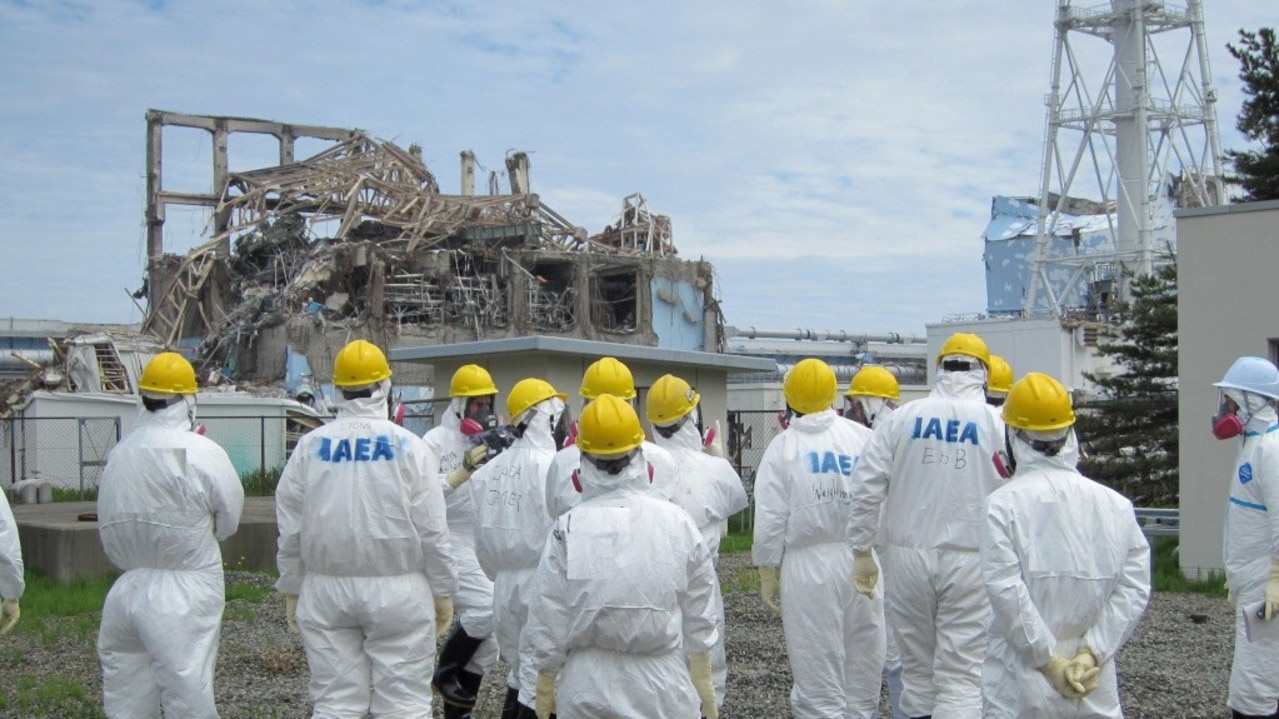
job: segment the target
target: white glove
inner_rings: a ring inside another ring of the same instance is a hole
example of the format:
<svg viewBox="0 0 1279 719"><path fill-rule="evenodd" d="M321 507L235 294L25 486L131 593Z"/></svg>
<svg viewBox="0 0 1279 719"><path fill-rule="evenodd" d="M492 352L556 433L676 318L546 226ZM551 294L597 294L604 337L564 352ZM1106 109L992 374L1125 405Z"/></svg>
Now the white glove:
<svg viewBox="0 0 1279 719"><path fill-rule="evenodd" d="M290 631L295 634L300 634L300 628L296 619L296 615L298 600L298 595L292 594L284 594L285 603L286 622Z"/></svg>
<svg viewBox="0 0 1279 719"><path fill-rule="evenodd" d="M6 599L0 606L0 636L8 634L13 628L17 622L20 616L19 599Z"/></svg>
<svg viewBox="0 0 1279 719"><path fill-rule="evenodd" d="M703 451L708 455L720 458L725 458L725 452L723 442L723 437L719 420L716 420L711 431L712 440L704 446Z"/></svg>
<svg viewBox="0 0 1279 719"><path fill-rule="evenodd" d="M556 686L557 672L543 671L538 673L535 691L535 712L537 719L547 719L556 712Z"/></svg>
<svg viewBox="0 0 1279 719"><path fill-rule="evenodd" d="M448 630L453 623L454 611L453 601L451 596L433 596L436 622L435 634L437 639L441 638Z"/></svg>
<svg viewBox="0 0 1279 719"><path fill-rule="evenodd" d="M780 589L777 567L761 566L759 570L760 584L760 592L763 603L770 609L780 615L782 611L780 605Z"/></svg>
<svg viewBox="0 0 1279 719"><path fill-rule="evenodd" d="M712 677L711 656L708 651L689 654L689 669L692 682L701 702L701 716L707 719L718 719L718 710L716 694Z"/></svg>
<svg viewBox="0 0 1279 719"><path fill-rule="evenodd" d="M870 598L874 598L874 591L878 581L879 568L871 551L854 550L853 582L856 591Z"/></svg>
<svg viewBox="0 0 1279 719"><path fill-rule="evenodd" d="M487 462L489 449L486 445L481 444L468 450L463 454L462 463L446 477L446 481L454 490L469 480L474 471Z"/></svg>

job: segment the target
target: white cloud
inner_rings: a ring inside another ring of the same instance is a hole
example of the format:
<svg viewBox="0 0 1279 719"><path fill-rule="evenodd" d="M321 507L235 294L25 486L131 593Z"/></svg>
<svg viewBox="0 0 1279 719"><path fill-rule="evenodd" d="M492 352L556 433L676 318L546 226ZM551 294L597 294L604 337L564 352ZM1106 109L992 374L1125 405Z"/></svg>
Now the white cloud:
<svg viewBox="0 0 1279 719"><path fill-rule="evenodd" d="M0 243L8 251L0 279L0 298L7 314L121 322L137 315L121 291L141 277L144 110L153 108L365 129L380 137L423 144L426 160L448 192L458 187L458 151L472 148L485 168L501 170L509 148L531 152L533 186L551 207L594 232L615 219L623 196L639 190L654 212L671 215L682 255L715 260L730 323L796 326L822 317L824 328L914 332L945 314L978 311L985 305L980 246L992 195L1037 193L1055 2L734 2L617 4L501 1L479 4L395 1L152 3L0 3L0 155L7 159L0 180ZM1239 29L1273 25L1273 0L1204 0L1224 147L1237 147L1238 65L1223 49ZM165 156L170 176L203 181L208 150L176 139L177 156Z"/></svg>

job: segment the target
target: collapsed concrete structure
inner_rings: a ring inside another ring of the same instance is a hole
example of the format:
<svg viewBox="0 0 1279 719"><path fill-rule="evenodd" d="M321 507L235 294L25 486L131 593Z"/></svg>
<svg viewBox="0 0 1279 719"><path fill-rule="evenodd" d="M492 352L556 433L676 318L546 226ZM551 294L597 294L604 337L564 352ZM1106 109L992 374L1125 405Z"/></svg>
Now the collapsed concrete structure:
<svg viewBox="0 0 1279 719"><path fill-rule="evenodd" d="M242 118L185 115L148 111L148 314L143 329L170 346L196 346L199 364L235 380L294 383L302 372L327 377L333 355L351 336L364 336L389 347L443 344L539 334L708 352L721 350L723 322L715 296L711 264L678 258L669 218L650 213L641 194L624 198L617 222L592 236L550 208L529 187L528 155L514 151L507 159L510 192L500 194L496 174L489 178L489 195L474 194L475 158L469 151L461 154L462 192L444 195L415 145L407 150L359 131L294 125ZM166 126L197 127L212 133L215 194L166 192L162 180L162 132ZM167 205L199 205L212 209L212 239L183 256L164 253L163 226ZM270 135L280 141L281 165L233 173L227 166L227 137L237 131ZM303 161L289 162L298 136L333 141L332 147ZM408 366L401 382L429 384L421 366Z"/></svg>

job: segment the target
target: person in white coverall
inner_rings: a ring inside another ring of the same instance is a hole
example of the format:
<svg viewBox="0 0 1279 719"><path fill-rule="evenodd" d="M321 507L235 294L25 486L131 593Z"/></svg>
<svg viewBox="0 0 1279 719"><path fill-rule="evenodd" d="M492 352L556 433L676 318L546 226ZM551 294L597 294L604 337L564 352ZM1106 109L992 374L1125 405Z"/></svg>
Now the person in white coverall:
<svg viewBox="0 0 1279 719"><path fill-rule="evenodd" d="M959 332L947 339L937 357L938 374L930 395L904 405L878 425L856 468L848 540L856 555L853 579L858 591L872 595L878 582L878 565L870 551L877 541L883 550L887 615L901 654L903 688L900 707L909 717L976 719L981 713L981 664L986 654L986 632L990 608L982 580L979 548L986 496L1004 483L991 456L1003 446L1003 426L984 400L989 351L978 336Z"/></svg>
<svg viewBox="0 0 1279 719"><path fill-rule="evenodd" d="M900 388L896 375L882 366L868 365L859 369L850 382L849 388L845 393L843 417L873 430L877 421L884 420L895 411L900 401ZM902 689L900 653L898 649L891 624L886 624L885 670L893 719L907 719L900 707L900 698ZM884 599L886 615L890 598L885 595Z"/></svg>
<svg viewBox="0 0 1279 719"><path fill-rule="evenodd" d="M97 647L103 671L104 712L111 719L205 718L218 716L214 700L213 683L225 597L222 555L218 543L236 532L244 503L243 484L224 450L211 440L194 432L197 384L193 367L177 353L160 353L147 364L138 383L141 404L133 429L110 451L99 486L97 510L101 543L110 562L124 571L111 588L104 602Z"/></svg>
<svg viewBox="0 0 1279 719"><path fill-rule="evenodd" d="M557 518L578 502L581 496L570 478L580 465L580 453L571 432L567 441L557 446L558 450L551 466L546 486L546 505L551 519ZM590 364L584 374L579 393L584 400L583 406L603 394L609 394L632 403L637 396L632 373L626 365L613 357L604 357ZM643 457L648 466L650 481L649 490L659 497L668 500L673 497L675 477L675 461L666 450L647 440L643 444Z"/></svg>
<svg viewBox="0 0 1279 719"><path fill-rule="evenodd" d="M740 477L726 459L708 454L705 447L699 395L685 380L668 374L658 379L649 390L646 400L646 415L655 432L654 443L671 454L676 464L675 492L672 501L688 513L700 531L713 560L717 561L724 525L727 519L748 506L748 499ZM727 668L725 650L726 633L722 595L717 581L714 596L719 638L712 650L712 664L717 700L721 707L725 699Z"/></svg>
<svg viewBox="0 0 1279 719"><path fill-rule="evenodd" d="M634 409L624 400L603 394L583 410L578 441L583 457L578 476L584 500L556 521L538 565L536 583L542 599L532 607L524 638L526 656L537 677L536 717L546 719L555 713L563 719L631 719L637 717L672 719L719 718L709 656L718 634L714 597L716 581L711 553L687 512L646 492L647 474L639 450L644 434Z"/></svg>
<svg viewBox="0 0 1279 719"><path fill-rule="evenodd" d="M1074 416L1068 391L1050 376L1031 372L1013 385L1002 408L1011 479L988 496L981 542L982 571L992 613L982 679L983 719L1066 718L1118 719L1122 717L1114 658L1134 631L1148 603L1150 592L1150 549L1127 498L1081 475L1076 468Z"/></svg>
<svg viewBox="0 0 1279 719"><path fill-rule="evenodd" d="M333 383L341 393L335 420L302 436L284 469L275 494L279 530L276 589L284 595L289 628L300 632L310 671L309 691L316 719L342 719L371 716L414 719L431 715L430 681L435 659L435 638L452 623L452 596L458 581L447 547L448 533L436 457L419 437L389 420L392 372L381 350L365 340L356 340L346 345L335 357Z"/></svg>
<svg viewBox="0 0 1279 719"><path fill-rule="evenodd" d="M24 567L17 525L5 493L0 490L0 601L0 636L8 634L15 626L20 616L20 601L25 589Z"/></svg>
<svg viewBox="0 0 1279 719"><path fill-rule="evenodd" d="M1250 640L1246 632L1244 612L1261 610L1263 621L1279 622L1279 417L1276 413L1276 403L1279 398L1279 370L1270 361L1259 357L1241 357L1231 366L1221 381L1214 384L1222 394L1219 411L1213 422L1213 434L1219 439L1241 438L1230 480L1225 533L1224 559L1226 578L1230 593L1239 608L1235 612L1236 632L1227 703L1235 719L1279 718L1279 634L1258 631Z"/></svg>
<svg viewBox="0 0 1279 719"><path fill-rule="evenodd" d="M850 582L854 557L846 539L849 503L856 481L853 473L872 430L838 417L832 406L837 394L836 374L823 361L811 358L800 361L787 374L782 385L786 403L792 415L788 428L769 442L756 474L753 561L759 567L762 600L780 615L793 678L790 700L793 716L798 718L853 717L867 719L877 714L885 655L884 607L882 593L863 597Z"/></svg>
<svg viewBox="0 0 1279 719"><path fill-rule="evenodd" d="M452 376L449 389L450 401L439 423L425 434L424 441L439 460L439 475L446 502L451 554L458 575L459 587L453 598L457 621L446 637L438 657L431 686L443 699L445 719L470 719L483 675L495 665L498 655L497 643L493 633L493 582L480 568L475 551L475 518L470 489L463 485L488 456L488 446L473 444L470 437L498 426L494 407L498 390L487 370L477 365L462 365Z"/></svg>
<svg viewBox="0 0 1279 719"><path fill-rule="evenodd" d="M564 412L566 396L541 379L527 378L517 383L507 395L507 410L518 439L505 451L474 472L469 483L475 512L476 554L482 569L494 582L494 628L500 653L510 667L502 718L531 717L535 699L536 671L520 656L520 635L526 623L529 607L538 600L533 578L552 522L545 505L547 473L557 447L555 433Z"/></svg>

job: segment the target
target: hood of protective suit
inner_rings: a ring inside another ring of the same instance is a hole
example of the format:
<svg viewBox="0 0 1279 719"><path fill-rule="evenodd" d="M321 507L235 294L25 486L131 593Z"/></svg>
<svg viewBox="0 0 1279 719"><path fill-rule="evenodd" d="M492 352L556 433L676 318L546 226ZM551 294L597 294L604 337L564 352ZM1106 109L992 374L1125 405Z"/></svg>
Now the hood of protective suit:
<svg viewBox="0 0 1279 719"><path fill-rule="evenodd" d="M135 426L154 426L182 430L194 430L196 422L196 395L184 395L181 401L153 412L146 409L139 396Z"/></svg>
<svg viewBox="0 0 1279 719"><path fill-rule="evenodd" d="M345 399L341 393L341 388L337 388L338 401L336 405L338 418L351 417L388 419L389 415L388 399L390 395L391 384L389 380L383 380L374 387L370 396L353 399Z"/></svg>
<svg viewBox="0 0 1279 719"><path fill-rule="evenodd" d="M519 424L527 422L523 435L514 443L514 447L524 446L531 447L548 448L554 451L559 449L554 438L554 429L566 407L565 403L557 397L551 397L534 405L523 413L515 423Z"/></svg>
<svg viewBox="0 0 1279 719"><path fill-rule="evenodd" d="M1010 429L1011 448L1016 462L1016 471L1014 476L1023 472L1049 468L1058 469L1075 470L1079 456L1076 434L1072 428L1068 433L1065 443L1057 454L1053 456L1048 456L1041 452L1034 449L1030 443L1020 433Z"/></svg>
<svg viewBox="0 0 1279 719"><path fill-rule="evenodd" d="M986 373L984 369L964 371L939 371L932 392L933 396L967 399L979 399L985 403L985 393Z"/></svg>
<svg viewBox="0 0 1279 719"><path fill-rule="evenodd" d="M589 499L617 491L646 491L649 482L646 462L642 453L637 453L632 460L622 471L614 475L601 470L583 458L579 471L579 480L583 500Z"/></svg>
<svg viewBox="0 0 1279 719"><path fill-rule="evenodd" d="M828 409L823 411L794 418L789 423L789 427L805 433L815 433L823 431L832 425L835 421L840 419L833 409Z"/></svg>
<svg viewBox="0 0 1279 719"><path fill-rule="evenodd" d="M655 443L668 449L686 449L696 451L701 451L703 446L703 440L693 416L689 416L688 420L681 425L675 434L668 439L663 437L655 431Z"/></svg>
<svg viewBox="0 0 1279 719"><path fill-rule="evenodd" d="M452 397L448 406L440 423L440 425L452 431L461 432L461 419L465 411L468 397Z"/></svg>
<svg viewBox="0 0 1279 719"><path fill-rule="evenodd" d="M1224 389L1223 393L1235 402L1239 406L1238 417L1243 422L1245 432L1264 433L1279 420L1279 416L1272 400L1257 394L1233 389Z"/></svg>

